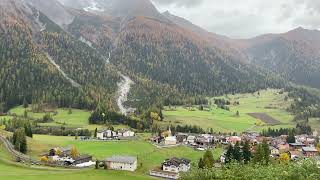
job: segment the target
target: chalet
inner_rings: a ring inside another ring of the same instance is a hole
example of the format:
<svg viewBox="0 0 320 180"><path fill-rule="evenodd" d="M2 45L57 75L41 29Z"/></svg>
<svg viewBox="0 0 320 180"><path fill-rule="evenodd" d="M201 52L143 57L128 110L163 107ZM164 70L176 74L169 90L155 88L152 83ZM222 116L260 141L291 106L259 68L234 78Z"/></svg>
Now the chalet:
<svg viewBox="0 0 320 180"><path fill-rule="evenodd" d="M128 156L114 156L107 158L105 161L105 166L108 168L106 169L118 170L135 171L137 168L137 159L136 157Z"/></svg>
<svg viewBox="0 0 320 180"><path fill-rule="evenodd" d="M178 173L181 172L186 172L190 170L191 164L190 165L191 161L190 160L183 158L180 159L175 157L170 159L165 160L165 161L162 165L162 169L163 171L174 172Z"/></svg>
<svg viewBox="0 0 320 180"><path fill-rule="evenodd" d="M97 139L102 140L104 140L116 138L118 137L117 133L111 130L101 130L97 132Z"/></svg>
<svg viewBox="0 0 320 180"><path fill-rule="evenodd" d="M302 152L304 156L309 157L313 157L318 155L319 154L318 150L314 147L302 147Z"/></svg>
<svg viewBox="0 0 320 180"><path fill-rule="evenodd" d="M149 172L151 176L154 176L169 179L179 179L179 173L182 172L186 172L190 170L191 165L191 161L187 159L181 158L182 159L177 158L173 157L175 158L168 159L163 162L165 163L162 163L162 167L161 170L159 169L152 170Z"/></svg>
<svg viewBox="0 0 320 180"><path fill-rule="evenodd" d="M136 134L132 131L123 129L118 131L118 136L121 137L132 137Z"/></svg>

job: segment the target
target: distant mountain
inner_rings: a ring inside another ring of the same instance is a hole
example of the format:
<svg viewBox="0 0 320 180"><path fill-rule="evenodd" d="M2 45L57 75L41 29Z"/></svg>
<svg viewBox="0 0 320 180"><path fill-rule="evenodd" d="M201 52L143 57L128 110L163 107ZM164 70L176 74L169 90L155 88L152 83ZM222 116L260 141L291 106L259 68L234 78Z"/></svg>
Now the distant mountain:
<svg viewBox="0 0 320 180"><path fill-rule="evenodd" d="M152 3L148 0L79 0L79 2L75 3L74 0L60 0L58 1L67 7L84 11L99 15L118 17L121 17L125 19L138 16L150 17L155 18L159 18L159 19L163 18L162 16L157 10Z"/></svg>
<svg viewBox="0 0 320 180"><path fill-rule="evenodd" d="M240 40L236 42L243 51L248 54L249 60L252 63L271 70L296 83L313 87L320 88L320 31L314 30L309 30L301 28L298 28L286 33L280 34L269 34L246 40Z"/></svg>

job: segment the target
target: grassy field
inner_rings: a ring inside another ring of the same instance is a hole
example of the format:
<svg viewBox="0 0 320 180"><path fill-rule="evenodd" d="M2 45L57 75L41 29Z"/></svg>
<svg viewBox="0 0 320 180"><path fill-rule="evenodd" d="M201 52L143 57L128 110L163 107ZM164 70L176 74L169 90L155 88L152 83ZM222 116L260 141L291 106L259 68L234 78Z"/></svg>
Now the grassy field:
<svg viewBox="0 0 320 180"><path fill-rule="evenodd" d="M149 170L159 166L165 159L173 157L183 157L188 158L192 161L194 165L197 164L198 159L203 155L203 152L193 150L192 148L182 146L171 148L165 148L159 149L143 139L149 136L149 134L138 134L138 140L134 141L110 141L106 142L98 141L83 141L75 140L71 137L62 137L42 135L35 135L33 139L28 139L28 146L30 150L29 154L38 159L38 155L45 152L49 149L55 147L76 146L79 152L85 154L90 154L100 160L113 155L128 155L137 156L138 160L138 169L135 173L127 172L99 170L99 171L91 169L78 171L73 170L49 169L36 169L15 164L8 160L9 156L0 145L0 179L20 179L22 175L26 179L36 179L40 178L51 179L118 179L153 179L147 175ZM215 149L213 153L216 160L222 152L222 149Z"/></svg>
<svg viewBox="0 0 320 180"><path fill-rule="evenodd" d="M74 128L83 128L91 130L94 130L95 128L102 129L105 127L102 125L90 125L88 121L89 118L91 113L89 111L77 109L71 109L72 114L69 114L69 109L61 108L59 108L55 110L58 114L51 113L54 121L49 123L38 123L38 125L43 126L62 126ZM11 115L23 116L25 111L25 110L22 106L18 106L14 108L13 108L9 111ZM41 119L46 114L44 113L33 113L30 108L27 108L28 113L28 117L34 119ZM115 129L119 129L128 128L128 126L124 125L115 125L114 127ZM8 120L14 118L11 116L0 116L0 120L4 119Z"/></svg>
<svg viewBox="0 0 320 180"><path fill-rule="evenodd" d="M35 135L34 138L29 140L31 150L30 154L35 157L51 148L56 147L75 146L79 151L81 153L89 154L100 160L104 159L109 156L116 155L125 155L138 156L139 166L138 172L142 173L146 173L149 169L160 165L166 158L177 157L183 157L188 158L195 162L203 155L203 152L196 151L191 148L182 146L171 148L165 148L159 149L155 147L151 144L142 138L138 138L138 140L132 141L85 141L75 140L71 137L61 137L42 135ZM217 149L213 151L215 158L219 157L222 151L221 149Z"/></svg>
<svg viewBox="0 0 320 180"><path fill-rule="evenodd" d="M195 108L191 111L183 107L178 107L173 110L168 110L164 111L165 120L163 125L175 125L180 124L196 125L201 127L204 129L213 128L214 131L219 132L231 132L235 131L240 132L247 130L260 130L271 126L262 123L263 126L255 126L262 121L249 116L247 113L265 113L282 123L279 125L274 125L273 128L288 127L293 127L295 123L291 122L293 116L285 110L291 104L290 100L285 100L286 93L281 94L279 90L268 89L268 90L259 91L260 95L258 93L250 94L244 94L228 95L215 98L223 98L231 102L230 111L212 106L209 111L201 111ZM236 116L237 111L239 110L240 116ZM234 104L237 100L240 104L238 105ZM214 97L210 100L213 101Z"/></svg>
<svg viewBox="0 0 320 180"><path fill-rule="evenodd" d="M57 114L53 116L53 113L51 113L54 120L54 122L48 123L43 123L43 125L50 126L54 126L58 124L65 124L68 126L79 127L88 125L88 119L90 116L90 112L88 111L76 109L71 109L72 114L69 114L69 109L58 109L56 110ZM10 110L10 114L15 114L19 116L23 116L25 111L25 110L21 105ZM28 113L28 117L35 119L41 119L46 114L44 113L33 113L28 107L27 109Z"/></svg>

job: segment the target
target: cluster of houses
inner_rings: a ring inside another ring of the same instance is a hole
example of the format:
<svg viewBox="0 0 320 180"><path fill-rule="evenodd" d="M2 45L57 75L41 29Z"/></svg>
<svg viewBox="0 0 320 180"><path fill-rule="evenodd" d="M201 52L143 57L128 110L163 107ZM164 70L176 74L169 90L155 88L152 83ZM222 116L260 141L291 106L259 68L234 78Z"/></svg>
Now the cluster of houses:
<svg viewBox="0 0 320 180"><path fill-rule="evenodd" d="M151 141L157 144L157 145L166 146L187 145L195 148L199 150L204 150L212 147L215 141L214 136L210 134L197 134L179 133L175 134L177 135L172 135L170 128L169 129L169 130L164 133L163 132L161 136L155 136L150 138L150 142Z"/></svg>
<svg viewBox="0 0 320 180"><path fill-rule="evenodd" d="M109 130L99 130L97 133L97 137L95 137L99 140L105 140L120 139L131 138L135 136L135 133L133 131L124 129L122 129L117 131Z"/></svg>
<svg viewBox="0 0 320 180"><path fill-rule="evenodd" d="M65 148L55 147L57 148L50 149L48 153L44 154L40 157L45 157L48 161L47 163L54 165L67 166L86 167L91 166L96 163L92 161L92 157L93 156L84 154L83 155L78 154L75 156L72 155L72 148L70 147Z"/></svg>
<svg viewBox="0 0 320 180"><path fill-rule="evenodd" d="M288 154L291 160L297 160L305 158L313 158L319 156L319 152L316 146L315 148L316 140L319 135L315 132L311 135L303 134L295 136L295 142L289 144L287 141L288 135L283 135L276 137L266 137L262 136L258 133L254 132L248 132L243 134L240 136L231 136L224 138L226 139L220 142L224 142L234 144L237 142L245 141L249 141L252 146L251 150L253 154L255 151L255 145L262 143L263 139L268 141L270 152L270 156L276 159L279 158L280 154L284 153ZM223 164L225 161L225 151L220 157L220 160Z"/></svg>

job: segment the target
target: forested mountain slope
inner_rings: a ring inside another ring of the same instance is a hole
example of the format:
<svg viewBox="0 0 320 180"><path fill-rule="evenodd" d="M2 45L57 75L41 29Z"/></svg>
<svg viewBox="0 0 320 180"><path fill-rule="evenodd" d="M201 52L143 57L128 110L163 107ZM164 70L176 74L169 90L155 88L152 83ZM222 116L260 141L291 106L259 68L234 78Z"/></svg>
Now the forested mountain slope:
<svg viewBox="0 0 320 180"><path fill-rule="evenodd" d="M313 87L320 88L320 31L314 30L315 31L299 28L283 34L273 34L256 37L255 39L243 40L237 42L243 50L248 54L250 62L271 70L296 83Z"/></svg>
<svg viewBox="0 0 320 180"><path fill-rule="evenodd" d="M120 78L112 66L106 64L106 59L87 45L71 36L36 9L23 1L16 1L4 0L7 2L1 6L3 15L0 22L0 37L1 49L0 74L1 78L0 101L3 102L1 111L14 105L21 104L24 99L31 103L48 103L59 106L67 107L71 106L91 109L95 107L99 101L109 102L110 109L113 106L111 102L117 87L117 82ZM46 26L44 30L40 31L39 21ZM73 82L79 83L79 86L75 86Z"/></svg>

